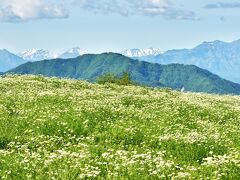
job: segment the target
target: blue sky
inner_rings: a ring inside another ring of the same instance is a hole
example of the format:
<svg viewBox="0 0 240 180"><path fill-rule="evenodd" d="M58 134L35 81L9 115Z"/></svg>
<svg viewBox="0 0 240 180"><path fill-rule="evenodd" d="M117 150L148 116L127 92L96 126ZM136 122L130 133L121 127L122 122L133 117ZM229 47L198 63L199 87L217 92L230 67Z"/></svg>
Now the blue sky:
<svg viewBox="0 0 240 180"><path fill-rule="evenodd" d="M179 48L191 48L204 41L220 40L227 41L232 41L240 38L240 0L194 0L190 1L178 0L0 0L0 48L5 48L16 53L27 49L36 48L48 49L57 52L61 52L72 47L78 46L88 51L94 53L112 51L119 51L131 48L142 48L155 47L164 50Z"/></svg>

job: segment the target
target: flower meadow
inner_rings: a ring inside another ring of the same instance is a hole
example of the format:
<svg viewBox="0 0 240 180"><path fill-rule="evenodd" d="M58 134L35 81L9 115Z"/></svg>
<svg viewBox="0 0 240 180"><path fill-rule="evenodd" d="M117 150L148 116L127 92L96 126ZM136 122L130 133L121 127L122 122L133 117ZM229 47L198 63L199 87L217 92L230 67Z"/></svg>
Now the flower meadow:
<svg viewBox="0 0 240 180"><path fill-rule="evenodd" d="M47 78L40 76L7 75L0 78L0 179L117 179L240 179L240 96L226 96L181 92L166 89L132 86L121 86L113 84L98 85L78 80L72 80L52 78Z"/></svg>

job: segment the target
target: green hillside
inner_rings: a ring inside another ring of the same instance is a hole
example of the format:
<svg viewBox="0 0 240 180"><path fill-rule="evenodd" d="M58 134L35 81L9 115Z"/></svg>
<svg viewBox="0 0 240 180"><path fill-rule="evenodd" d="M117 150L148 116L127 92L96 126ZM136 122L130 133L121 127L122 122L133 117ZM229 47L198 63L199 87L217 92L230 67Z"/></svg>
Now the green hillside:
<svg viewBox="0 0 240 180"><path fill-rule="evenodd" d="M125 179L240 179L240 96L225 96L190 93L183 93L163 89L132 86L120 86L112 84L99 85L77 80L62 80L55 78L46 78L38 76L19 76L15 75L0 77L0 179Z"/></svg>
<svg viewBox="0 0 240 180"><path fill-rule="evenodd" d="M67 59L48 60L36 62L30 62L20 66L10 71L10 72L22 74L41 74L47 76L67 77L69 78L82 79L90 81L95 81L97 77L110 72L119 75L124 72L129 72L131 75L134 81L140 84L151 86L164 86L176 89L180 89L184 87L187 91L226 94L240 94L240 85L223 79L207 71L194 66L176 64L166 65L155 64L134 60L119 54L111 53L106 53L98 55L84 55L74 59Z"/></svg>

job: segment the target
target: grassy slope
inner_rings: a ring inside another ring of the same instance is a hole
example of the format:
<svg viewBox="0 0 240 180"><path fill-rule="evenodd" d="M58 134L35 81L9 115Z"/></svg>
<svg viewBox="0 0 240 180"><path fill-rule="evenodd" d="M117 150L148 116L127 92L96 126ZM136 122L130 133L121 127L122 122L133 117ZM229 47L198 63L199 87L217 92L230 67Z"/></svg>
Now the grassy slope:
<svg viewBox="0 0 240 180"><path fill-rule="evenodd" d="M98 55L84 55L74 59L66 59L48 60L37 62L29 62L10 71L21 74L40 74L48 76L67 77L92 81L94 81L99 76L111 72L118 75L124 72L129 72L134 80L138 83L150 86L165 86L176 89L180 89L184 86L187 91L226 94L240 94L240 85L223 79L207 71L194 66L177 64L165 65L155 64L134 60L119 54L111 53L106 53Z"/></svg>
<svg viewBox="0 0 240 180"><path fill-rule="evenodd" d="M91 84L81 81L63 80L33 76L9 76L0 79L0 178L24 179L28 178L47 179L53 178L62 179L72 179L90 177L113 179L137 179L182 178L219 178L240 179L240 174L240 96L223 96L199 94L183 93L166 90L130 86L102 85Z"/></svg>

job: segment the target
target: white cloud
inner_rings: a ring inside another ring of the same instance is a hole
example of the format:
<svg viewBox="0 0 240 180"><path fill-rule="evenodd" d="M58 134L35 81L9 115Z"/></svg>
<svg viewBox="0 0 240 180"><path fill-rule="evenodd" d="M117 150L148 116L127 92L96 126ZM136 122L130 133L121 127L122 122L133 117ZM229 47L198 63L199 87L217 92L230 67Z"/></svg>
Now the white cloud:
<svg viewBox="0 0 240 180"><path fill-rule="evenodd" d="M217 2L219 3L209 4L205 5L204 7L208 9L212 9L223 8L229 9L227 8L240 8L240 2L230 2L226 3L222 2Z"/></svg>
<svg viewBox="0 0 240 180"><path fill-rule="evenodd" d="M169 19L186 20L196 20L198 19L195 14L195 13L191 11L187 11L174 7L174 6L171 1L167 0L128 0L128 1L132 6L132 11L138 14L140 14L150 16L162 16Z"/></svg>
<svg viewBox="0 0 240 180"><path fill-rule="evenodd" d="M64 7L60 4L59 3L42 0L0 0L0 21L3 22L19 22L32 20L36 19L55 18L66 18L68 17L68 13Z"/></svg>
<svg viewBox="0 0 240 180"><path fill-rule="evenodd" d="M77 7L83 10L89 11L94 13L109 14L115 13L124 16L136 15L147 16L161 16L168 19L185 20L198 20L194 12L186 10L181 9L173 4L171 0L0 0L0 22L20 22L38 19L61 18L68 18L68 11L73 7Z"/></svg>
<svg viewBox="0 0 240 180"><path fill-rule="evenodd" d="M190 11L183 10L175 7L171 1L169 0L75 0L76 5L80 6L82 9L96 13L108 14L112 13L116 13L125 16L132 15L153 16L162 16L169 19L188 20L198 20L194 12Z"/></svg>

